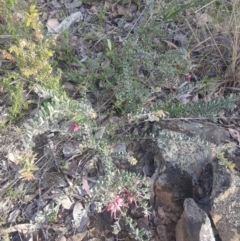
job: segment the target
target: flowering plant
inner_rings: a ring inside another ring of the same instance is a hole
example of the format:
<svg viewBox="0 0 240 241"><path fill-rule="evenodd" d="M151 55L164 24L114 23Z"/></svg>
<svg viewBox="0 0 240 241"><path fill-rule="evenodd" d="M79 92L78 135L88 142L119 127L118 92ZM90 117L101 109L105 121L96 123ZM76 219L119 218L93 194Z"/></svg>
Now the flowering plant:
<svg viewBox="0 0 240 241"><path fill-rule="evenodd" d="M130 227L131 232L135 237L139 236L140 231L137 227L134 220L129 215L129 213L133 213L137 209L142 212L143 216L148 216L148 204L145 200L149 200L150 196L149 188L151 180L146 177L142 177L139 175L123 170L114 169L109 159L107 162L109 166L105 169L106 171L106 175L101 177L98 181L98 183L95 187L93 193L93 198L96 209L99 212L109 211L114 221L113 229L113 233L117 234L117 233L121 231L121 227L120 220L126 223L126 225ZM136 240L143 240L141 237ZM145 230L142 235L146 234Z"/></svg>
<svg viewBox="0 0 240 241"><path fill-rule="evenodd" d="M121 211L120 212L124 217L125 215L121 208L125 208L123 207L129 208L129 204L134 203L135 206L138 207L137 203L137 199L139 196L137 193L133 195L130 193L129 189L125 187L125 191L115 197L114 201L108 203L104 209L103 211L105 211L106 210L111 212L111 218L112 216L115 220L117 219L116 216L117 211Z"/></svg>
<svg viewBox="0 0 240 241"><path fill-rule="evenodd" d="M71 129L72 131L76 131L80 128L79 127L76 123L72 123L71 125Z"/></svg>
<svg viewBox="0 0 240 241"><path fill-rule="evenodd" d="M108 210L106 211L111 211L111 218L112 216L115 220L117 219L116 216L116 212L119 211L120 211L123 216L124 214L121 209L121 207L128 207L126 208L130 207L123 201L125 201L122 197L118 196L117 196L115 200L114 201L114 202L107 204L107 205L103 211Z"/></svg>

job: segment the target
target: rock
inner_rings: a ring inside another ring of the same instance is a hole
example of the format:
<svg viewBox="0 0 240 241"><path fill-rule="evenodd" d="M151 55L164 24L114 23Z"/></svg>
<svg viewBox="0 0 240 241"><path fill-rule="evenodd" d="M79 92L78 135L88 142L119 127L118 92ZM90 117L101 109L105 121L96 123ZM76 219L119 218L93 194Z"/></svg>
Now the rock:
<svg viewBox="0 0 240 241"><path fill-rule="evenodd" d="M152 177L155 202L155 210L158 210L158 215L163 223L158 225L165 225L168 233L175 229L178 218L183 211L184 200L193 199L202 203L200 205L207 211L211 209L211 202L210 197L212 189L214 172L213 167L214 152L212 150L212 143L217 145L229 139L229 135L225 130L210 124L196 123L189 123L181 121L173 122L162 121L153 125L153 133L156 138L155 144L156 148L154 159L155 172ZM198 207L196 217L200 220L200 216L205 217L206 213ZM160 208L164 206L169 208L163 212L159 212ZM203 239L191 239L194 240L205 240ZM206 224L201 221L201 225ZM166 216L163 219L162 215ZM204 229L200 232L205 232ZM222 189L218 191L221 193ZM180 225L186 225L184 223Z"/></svg>
<svg viewBox="0 0 240 241"><path fill-rule="evenodd" d="M203 140L207 142L209 142L218 145L229 140L230 136L229 137L229 132L222 128L216 125L208 123L194 122L188 123L190 122L180 121L173 121L175 122L167 121L162 121L155 124L154 128L156 128L159 130L168 130L177 132L182 133L190 137L198 136L199 137Z"/></svg>
<svg viewBox="0 0 240 241"><path fill-rule="evenodd" d="M82 3L82 2L78 0L75 0L71 3L66 3L65 5L67 9L72 9L76 8L81 7Z"/></svg>
<svg viewBox="0 0 240 241"><path fill-rule="evenodd" d="M168 130L160 130L157 139L157 145L161 153L163 160L161 160L168 170L170 168L175 168L180 169L191 175L195 173L198 178L203 168L211 161L213 157L211 148L210 143L203 140L198 136L190 137L186 134L179 132L172 131ZM157 167L158 165L157 160L154 160Z"/></svg>
<svg viewBox="0 0 240 241"><path fill-rule="evenodd" d="M70 158L77 153L78 149L78 143L72 142L70 141L63 144L63 154L66 159Z"/></svg>
<svg viewBox="0 0 240 241"><path fill-rule="evenodd" d="M199 136L190 137L185 134L178 132L166 130L159 131L156 144L159 148L160 152L154 156L154 163L157 171L160 175L155 182L155 193L157 205L165 205L170 207L173 213L181 212L184 199L187 198L193 198L197 196L201 198L211 190L211 182L207 183L202 177L202 174L206 167L213 160L212 151L209 143L202 140ZM210 173L208 177L204 177L211 179ZM203 186L197 186L198 182Z"/></svg>
<svg viewBox="0 0 240 241"><path fill-rule="evenodd" d="M183 171L183 172L178 168L169 168L171 169L167 169L156 181L155 184L156 206L159 207L163 205L165 205L169 207L173 213L182 212L182 205L185 198L193 197L193 187L191 181L191 177L187 173Z"/></svg>
<svg viewBox="0 0 240 241"><path fill-rule="evenodd" d="M217 161L214 166L214 174L212 192L210 197L211 201L211 208L210 212L212 219L222 241L240 241L240 211L239 213L240 205L239 199L240 197L240 177L238 172L230 172L224 165L220 165Z"/></svg>
<svg viewBox="0 0 240 241"><path fill-rule="evenodd" d="M210 220L207 215L203 210L199 208L193 199L189 198L184 201L184 211L182 215L181 214L181 218L178 222L176 228L176 241L215 241L215 239Z"/></svg>

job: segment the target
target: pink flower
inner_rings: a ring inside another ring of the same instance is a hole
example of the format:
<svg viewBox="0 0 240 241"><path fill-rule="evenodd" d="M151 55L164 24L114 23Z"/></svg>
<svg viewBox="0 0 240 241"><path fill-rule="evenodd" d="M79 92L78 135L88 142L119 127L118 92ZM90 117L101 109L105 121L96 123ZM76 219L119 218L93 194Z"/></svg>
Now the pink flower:
<svg viewBox="0 0 240 241"><path fill-rule="evenodd" d="M191 75L188 73L189 74L185 74L185 78L186 80L190 80L191 79Z"/></svg>
<svg viewBox="0 0 240 241"><path fill-rule="evenodd" d="M76 131L80 128L79 127L76 123L72 123L71 125L71 129L72 131Z"/></svg>
<svg viewBox="0 0 240 241"><path fill-rule="evenodd" d="M125 197L128 201L130 203L134 202L135 206L138 207L137 204L137 200L138 194L131 195L130 191L126 188L125 191Z"/></svg>
<svg viewBox="0 0 240 241"><path fill-rule="evenodd" d="M106 207L103 211L108 210L106 211L111 211L111 218L112 216L115 220L116 218L116 212L119 211L120 211L122 215L123 213L121 209L121 207L125 207L129 208L128 207L124 202L124 199L119 196L117 196L116 200L112 203L108 204Z"/></svg>

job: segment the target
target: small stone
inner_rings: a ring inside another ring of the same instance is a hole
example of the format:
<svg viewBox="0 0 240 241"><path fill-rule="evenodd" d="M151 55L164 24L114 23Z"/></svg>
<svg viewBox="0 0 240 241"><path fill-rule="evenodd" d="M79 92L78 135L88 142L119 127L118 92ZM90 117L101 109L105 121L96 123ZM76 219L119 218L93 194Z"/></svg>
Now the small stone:
<svg viewBox="0 0 240 241"><path fill-rule="evenodd" d="M66 241L67 240L65 236L61 236L61 237L56 240L58 241Z"/></svg>
<svg viewBox="0 0 240 241"><path fill-rule="evenodd" d="M72 9L76 8L81 7L82 3L82 2L78 0L75 0L71 3L65 4L66 8L68 9Z"/></svg>
<svg viewBox="0 0 240 241"><path fill-rule="evenodd" d="M66 142L68 143L64 143L63 146L63 154L66 159L70 158L71 157L77 153L77 144L72 142Z"/></svg>
<svg viewBox="0 0 240 241"><path fill-rule="evenodd" d="M116 145L115 145L112 151L113 152L123 152L121 153L126 152L126 143L124 142Z"/></svg>
<svg viewBox="0 0 240 241"><path fill-rule="evenodd" d="M73 204L73 203L67 195L66 195L62 197L61 198L61 203L63 207L63 208L68 210L72 208Z"/></svg>
<svg viewBox="0 0 240 241"><path fill-rule="evenodd" d="M176 228L176 241L192 241L197 239L199 241L215 241L215 239L210 220L207 215L203 210L199 208L193 199L189 198L187 198L184 202L184 211L182 215L180 221L179 219Z"/></svg>

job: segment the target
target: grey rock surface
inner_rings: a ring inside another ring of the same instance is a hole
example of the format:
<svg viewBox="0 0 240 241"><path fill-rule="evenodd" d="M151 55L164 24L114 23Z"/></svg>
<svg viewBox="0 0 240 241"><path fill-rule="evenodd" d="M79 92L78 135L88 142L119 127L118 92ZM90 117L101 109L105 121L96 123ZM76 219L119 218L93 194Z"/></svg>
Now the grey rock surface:
<svg viewBox="0 0 240 241"><path fill-rule="evenodd" d="M201 179L202 174L208 164L212 162L213 157L210 143L203 140L197 135L190 138L186 129L186 133L164 129L158 129L156 144L159 149L159 153L154 158L154 163L158 173L154 176L160 175L156 178L155 187L156 203L159 205L167 205L171 208L173 212L177 212L182 211L183 202L185 198L193 198L196 196L202 197L211 190L211 186L207 187L207 183L201 182L202 187L197 186ZM203 189L208 188L208 191Z"/></svg>
<svg viewBox="0 0 240 241"><path fill-rule="evenodd" d="M178 222L176 228L176 241L215 241L215 239L210 220L207 215L203 210L199 208L193 199L189 198L190 199L185 199L184 204L184 211L181 216L181 217Z"/></svg>
<svg viewBox="0 0 240 241"><path fill-rule="evenodd" d="M68 159L69 158L73 156L77 153L78 147L78 143L72 142L70 141L63 144L63 152L64 158Z"/></svg>
<svg viewBox="0 0 240 241"><path fill-rule="evenodd" d="M210 212L212 219L222 241L240 241L240 177L238 172L230 172L224 165L220 165L217 161L214 166L214 175L212 191L211 196L211 208Z"/></svg>
<svg viewBox="0 0 240 241"><path fill-rule="evenodd" d="M157 123L153 127L153 132L156 138L155 144L156 148L154 159L155 172L152 178L154 182L153 190L155 210L165 206L169 208L169 212L175 215L180 215L183 211L183 205L185 210L181 219L185 221L179 221L178 228L182 231L181 235L177 233L178 237L177 241L202 241L215 240L209 219L207 214L212 215L213 221L219 235L222 241L233 241L240 240L240 214L239 209L240 203L238 200L240 196L240 192L238 186L240 179L237 175L232 173L224 166L219 164L215 158L212 146L213 144L217 146L229 140L229 135L227 131L211 124L197 123L187 123L182 121L172 124L166 121ZM169 230L167 222L165 227ZM191 221L194 228L191 228ZM193 202L192 207L189 205Z"/></svg>
<svg viewBox="0 0 240 241"><path fill-rule="evenodd" d="M224 142L229 140L230 136L228 131L214 124L202 122L190 122L184 121L178 120L180 121L175 120L177 121L164 121L156 123L156 128L159 130L169 130L184 134L190 137L199 136L202 140L218 145Z"/></svg>

